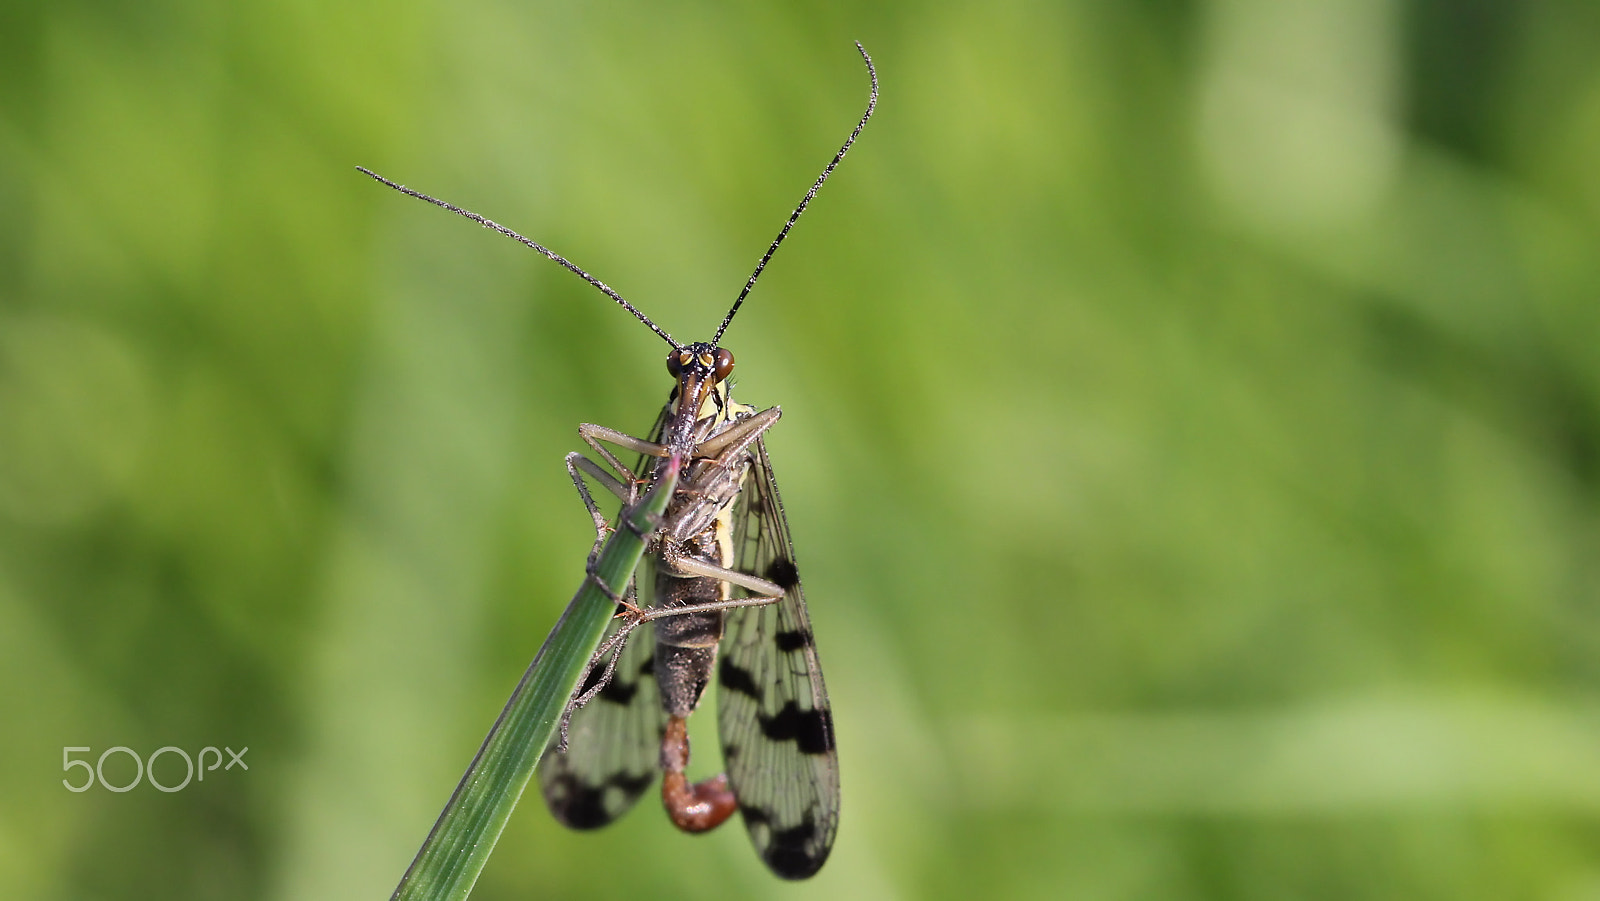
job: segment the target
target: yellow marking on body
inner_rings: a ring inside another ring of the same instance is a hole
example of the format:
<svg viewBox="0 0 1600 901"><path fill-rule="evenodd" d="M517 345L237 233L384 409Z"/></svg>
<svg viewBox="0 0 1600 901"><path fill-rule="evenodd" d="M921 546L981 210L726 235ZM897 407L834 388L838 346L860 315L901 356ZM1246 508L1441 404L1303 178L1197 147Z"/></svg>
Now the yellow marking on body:
<svg viewBox="0 0 1600 901"><path fill-rule="evenodd" d="M718 564L723 567L731 569L734 565L733 530L732 526L733 510L737 503L730 503L719 512L713 524L717 548ZM732 595L732 584L726 581L720 581L718 594L720 600L730 600Z"/></svg>
<svg viewBox="0 0 1600 901"><path fill-rule="evenodd" d="M706 393L696 417L701 419L722 411L719 421L731 421L738 410L754 410L743 405L733 403L729 395L728 384L724 382L718 382ZM721 404L717 403L720 397Z"/></svg>
<svg viewBox="0 0 1600 901"><path fill-rule="evenodd" d="M733 526L733 514L737 501L724 506L712 523L718 551L718 564L726 568L734 567ZM742 415L754 414L755 410L753 406L738 403L731 400L727 383L716 384L712 392L708 392L706 402L702 409L702 417L716 411L713 395L722 398L721 417L723 421L730 422ZM731 600L731 583L724 581L719 583L719 600ZM748 480L748 471L743 478Z"/></svg>

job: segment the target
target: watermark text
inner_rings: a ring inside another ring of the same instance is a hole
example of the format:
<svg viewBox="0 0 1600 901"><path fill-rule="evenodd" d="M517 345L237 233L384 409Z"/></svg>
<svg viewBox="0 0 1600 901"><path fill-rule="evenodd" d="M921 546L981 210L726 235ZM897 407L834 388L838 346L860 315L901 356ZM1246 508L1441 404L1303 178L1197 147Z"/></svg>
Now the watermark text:
<svg viewBox="0 0 1600 901"><path fill-rule="evenodd" d="M203 782L207 773L221 769L225 772L238 766L243 772L249 769L243 758L250 748L244 747L238 751L225 747L221 750L213 746L202 747L193 759L187 751L175 746L161 747L144 758L126 746L116 746L103 750L92 765L88 759L73 757L77 754L92 756L92 747L63 747L63 771L69 773L80 767L85 771L77 785L69 778L63 778L62 785L71 792L85 792L97 784L106 790L118 793L130 791L142 782L147 782L158 790L169 793L180 791L194 781ZM134 766L133 778L120 785L106 780L105 769L108 758L118 760L112 755L124 755L132 759ZM182 760L185 768L183 781L171 785L172 773L168 773L168 785L156 779L155 764L164 755L175 755ZM223 750L229 756L227 763L223 766Z"/></svg>

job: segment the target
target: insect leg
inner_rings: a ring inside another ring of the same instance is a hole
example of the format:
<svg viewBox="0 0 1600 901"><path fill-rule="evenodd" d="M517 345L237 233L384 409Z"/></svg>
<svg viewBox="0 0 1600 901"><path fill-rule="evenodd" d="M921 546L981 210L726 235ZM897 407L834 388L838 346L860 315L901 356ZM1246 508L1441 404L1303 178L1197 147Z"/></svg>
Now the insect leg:
<svg viewBox="0 0 1600 901"><path fill-rule="evenodd" d="M619 480L604 471L599 465L577 453L569 454L566 459L569 473L596 525L597 537L586 564L586 576L612 600L636 611L634 604L624 601L615 589L605 583L596 570L598 556L607 534L614 528L607 524L577 470L581 469L600 480L606 488L625 502L619 517L619 525L646 541L660 526L660 516L650 513L645 518L651 522L648 533L634 523L630 511L647 502L656 492L666 489L664 484L657 484L642 498L638 497L637 488L642 483L633 473L595 440L586 430L595 430L595 434L608 440L619 439L645 448L660 447L603 427L584 424L580 428L580 434L626 481ZM675 471L678 462L670 460L664 465Z"/></svg>
<svg viewBox="0 0 1600 901"><path fill-rule="evenodd" d="M772 600L778 600L785 594L784 589L777 584L753 575L726 568L685 554L677 555L664 555L664 561L681 575L705 577L722 581L765 595L773 595ZM751 597L737 600L750 601Z"/></svg>
<svg viewBox="0 0 1600 901"><path fill-rule="evenodd" d="M781 417L781 408L773 407L734 423L716 435L696 446L694 454L698 457L712 457L721 456L730 459L741 453Z"/></svg>
<svg viewBox="0 0 1600 901"><path fill-rule="evenodd" d="M745 597L672 607L655 607L639 609L637 617L641 623L672 617L758 606L763 606L782 600L782 594L775 596ZM633 618L634 614L626 613L624 615Z"/></svg>
<svg viewBox="0 0 1600 901"><path fill-rule="evenodd" d="M633 492L621 482L606 472L597 464L577 452L571 452L565 459L567 470L581 498L593 521L597 536L589 554L587 568L592 567L600 552L611 527L595 502L579 470L597 479L606 490L618 496L626 503L632 503L634 499L630 496Z"/></svg>
<svg viewBox="0 0 1600 901"><path fill-rule="evenodd" d="M626 506L637 501L637 486L642 483L638 476L600 442L604 441L648 456L667 457L667 449L663 445L639 439L616 430L584 422L579 427L579 435L612 469L616 476L605 471L600 465L576 452L569 454L566 459L568 470L596 526L597 538L589 556L590 566L596 558L610 528L576 469L581 469L595 478L610 492L620 498Z"/></svg>
<svg viewBox="0 0 1600 901"><path fill-rule="evenodd" d="M568 471L578 489L586 507L597 521L603 522L604 518L588 491L577 470L581 470L597 480L610 493L622 500L624 504L631 504L637 500L636 482L632 477L632 472L623 471L625 481L617 478L593 461L577 452L567 454L566 461Z"/></svg>
<svg viewBox="0 0 1600 901"><path fill-rule="evenodd" d="M577 456L586 472L599 467L580 455L574 454L568 456L568 466L579 491L592 514L596 515L597 539L586 563L586 577L620 608L619 615L627 615L628 619L617 631L603 641L588 661L564 710L560 723L560 735L557 751L565 754L568 744L570 720L573 714L609 684L627 635L643 621L640 609L633 601L635 594L635 584L631 579L625 595L615 591L600 576L596 568L598 556L610 527L599 515L593 501L575 468L572 457ZM592 686L586 686L594 668L614 650L600 679Z"/></svg>
<svg viewBox="0 0 1600 901"><path fill-rule="evenodd" d="M588 567L592 567L600 552L606 537L613 529L596 503L579 470L596 479L607 491L620 499L626 508L637 502L640 482L630 470L620 464L616 459L597 443L590 441L591 446L600 452L622 478L615 477L599 464L577 452L569 453L565 459L568 472L594 524L597 535L588 558Z"/></svg>
<svg viewBox="0 0 1600 901"><path fill-rule="evenodd" d="M665 445L636 438L620 431L589 423L581 423L578 430L580 437L589 445L626 480L636 481L638 477L599 442L603 441L622 448L648 456L657 457L666 457L670 452Z"/></svg>
<svg viewBox="0 0 1600 901"><path fill-rule="evenodd" d="M616 631L605 639L598 647L583 671L564 711L560 722L559 739L556 749L558 753L565 753L568 746L571 717L606 688L612 680L626 640L633 630L647 620L642 617L631 615L623 617L623 621ZM592 686L588 684L594 669L602 659L606 660L606 667ZM629 609L639 611L635 605L627 603ZM632 598L634 591L631 584L628 596Z"/></svg>
<svg viewBox="0 0 1600 901"><path fill-rule="evenodd" d="M704 564L707 571L695 574L722 579L721 573L737 578L723 579L751 590L771 592L765 596L738 598L663 608L657 607L642 609L630 602L633 596L631 585L627 598L618 598L618 604L626 609L618 615L624 623L598 647L584 671L563 715L559 751L565 752L571 716L601 692L611 680L624 643L631 632L643 623L665 618L771 604L781 600L784 591L773 583L743 574ZM679 776L689 760L686 734L674 747L682 756L678 768ZM601 660L607 661L604 671L594 685L587 685L591 673ZM687 831L702 831L720 823L720 818L714 823L695 829L679 825ZM668 746L676 740L663 738L664 767ZM698 793L706 783L688 787ZM725 784L726 777L718 776Z"/></svg>

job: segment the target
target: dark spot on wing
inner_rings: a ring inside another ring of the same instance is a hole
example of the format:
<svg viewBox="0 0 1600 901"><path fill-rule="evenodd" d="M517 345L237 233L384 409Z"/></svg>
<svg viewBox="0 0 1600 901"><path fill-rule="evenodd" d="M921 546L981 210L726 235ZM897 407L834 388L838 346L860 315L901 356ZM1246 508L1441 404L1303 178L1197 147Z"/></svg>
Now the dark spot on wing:
<svg viewBox="0 0 1600 901"><path fill-rule="evenodd" d="M796 566L789 558L779 557L771 562L764 577L787 590L799 585L799 578Z"/></svg>
<svg viewBox="0 0 1600 901"><path fill-rule="evenodd" d="M608 784L621 790L625 796L635 796L641 793L651 785L654 779L654 772L648 772L637 776L630 776L620 773L615 775L608 780Z"/></svg>
<svg viewBox="0 0 1600 901"><path fill-rule="evenodd" d="M599 693L598 697L603 700L625 706L629 704L637 693L639 687L637 682L628 682L617 676Z"/></svg>
<svg viewBox="0 0 1600 901"><path fill-rule="evenodd" d="M774 642L780 651L787 652L799 650L811 644L813 640L809 632L802 630L778 632L774 637Z"/></svg>
<svg viewBox="0 0 1600 901"><path fill-rule="evenodd" d="M608 824L611 819L604 806L604 787L582 786L572 775L566 775L559 783L559 799L553 797L550 805L553 815L570 828L579 829L592 829Z"/></svg>
<svg viewBox="0 0 1600 901"><path fill-rule="evenodd" d="M626 807L626 801L637 796L650 786L654 777L653 772L634 777L620 773L614 775L598 786L582 783L574 773L564 773L551 788L547 799L553 815L570 828L583 830L599 828L608 824L615 818L615 808L608 809L606 803L608 788L620 792L619 807Z"/></svg>
<svg viewBox="0 0 1600 901"><path fill-rule="evenodd" d="M814 875L821 867L827 858L830 848L817 849L817 831L814 821L809 812L799 825L786 829L771 831L769 845L762 853L764 859L777 876L787 879L803 879Z"/></svg>
<svg viewBox="0 0 1600 901"><path fill-rule="evenodd" d="M735 664L727 657L723 657L719 665L718 679L721 686L726 689L747 696L759 702L762 695L760 689L756 684L751 673Z"/></svg>
<svg viewBox="0 0 1600 901"><path fill-rule="evenodd" d="M825 709L802 711L794 701L790 701L772 717L757 717L765 737L775 741L794 741L803 754L819 754L831 752L834 748L830 713Z"/></svg>

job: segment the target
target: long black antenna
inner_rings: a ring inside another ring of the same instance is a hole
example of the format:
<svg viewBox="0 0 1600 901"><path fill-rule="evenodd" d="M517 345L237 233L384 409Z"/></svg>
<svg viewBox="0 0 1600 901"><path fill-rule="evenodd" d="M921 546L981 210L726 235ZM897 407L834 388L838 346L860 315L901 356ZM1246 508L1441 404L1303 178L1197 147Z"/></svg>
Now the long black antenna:
<svg viewBox="0 0 1600 901"><path fill-rule="evenodd" d="M378 181L402 193L425 201L460 215L511 238L535 250L574 273L610 297L665 340L674 348L681 351L683 347L639 310L604 283L558 254L508 228L480 215L447 202L396 183L359 165L357 169Z"/></svg>
<svg viewBox="0 0 1600 901"><path fill-rule="evenodd" d="M792 227L828 177L843 158L873 113L878 96L878 79L871 59L859 41L855 44L866 64L871 81L871 91L866 111L838 152L800 202L758 264L719 327L711 343L716 345L771 258Z"/></svg>

